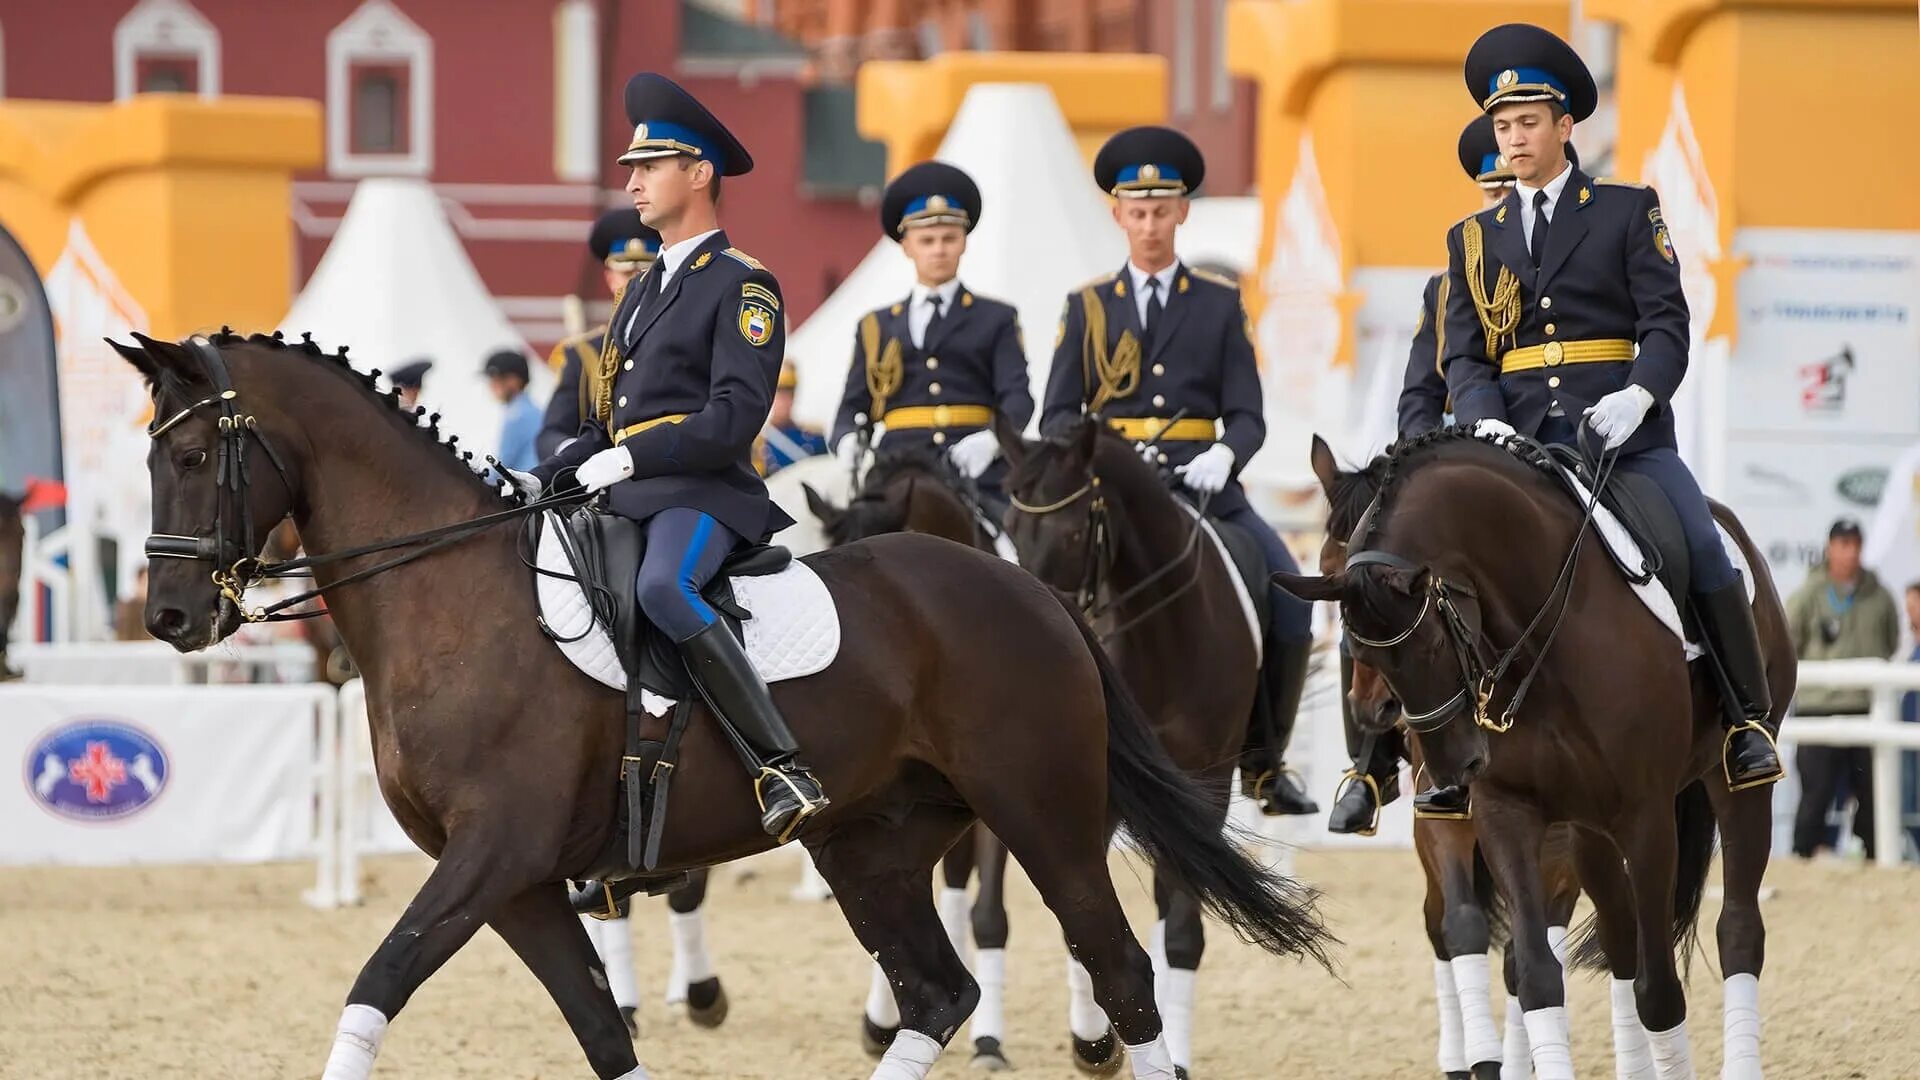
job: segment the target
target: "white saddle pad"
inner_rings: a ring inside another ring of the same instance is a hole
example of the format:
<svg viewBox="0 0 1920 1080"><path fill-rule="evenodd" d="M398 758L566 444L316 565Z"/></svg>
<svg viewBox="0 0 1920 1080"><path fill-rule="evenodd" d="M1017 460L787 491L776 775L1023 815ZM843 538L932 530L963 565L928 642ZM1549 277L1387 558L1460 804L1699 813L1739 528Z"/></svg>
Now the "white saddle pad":
<svg viewBox="0 0 1920 1080"><path fill-rule="evenodd" d="M757 671L769 683L801 677L825 670L837 656L841 636L836 604L821 578L798 558L778 574L730 579L735 601L752 616L741 624L746 650ZM565 524L550 510L538 546L536 586L541 617L556 637L560 652L584 673L612 689L624 691L628 683L609 628L598 622L557 534ZM647 691L643 703L652 715L663 715L674 703Z"/></svg>
<svg viewBox="0 0 1920 1080"><path fill-rule="evenodd" d="M1639 585L1629 583L1635 594L1656 618L1681 640L1689 661L1704 654L1698 643L1686 639L1680 614L1670 594L1656 576ZM1643 565L1645 560L1642 549L1616 515L1603 505L1594 508L1593 525L1600 536L1622 565ZM1750 604L1755 594L1755 585L1750 566L1741 548L1716 520L1716 529L1734 569L1742 576ZM1559 466L1578 493L1582 508L1592 499L1589 490L1565 466Z"/></svg>
<svg viewBox="0 0 1920 1080"><path fill-rule="evenodd" d="M1190 515L1198 519L1204 533L1225 566L1234 586L1235 594L1240 603L1254 645L1255 665L1256 671L1263 661L1264 635L1248 583L1244 579L1237 564L1212 523L1200 515L1197 509L1184 499L1176 499L1180 506Z"/></svg>

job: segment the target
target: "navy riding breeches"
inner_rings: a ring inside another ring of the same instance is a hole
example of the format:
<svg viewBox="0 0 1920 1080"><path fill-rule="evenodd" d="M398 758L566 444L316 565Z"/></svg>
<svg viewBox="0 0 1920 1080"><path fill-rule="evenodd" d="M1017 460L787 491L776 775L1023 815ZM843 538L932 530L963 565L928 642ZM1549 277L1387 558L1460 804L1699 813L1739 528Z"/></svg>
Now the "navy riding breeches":
<svg viewBox="0 0 1920 1080"><path fill-rule="evenodd" d="M639 605L644 616L677 643L687 641L719 617L700 595L739 542L737 535L708 515L688 508L671 508L654 515L645 524L645 548L637 575L636 588Z"/></svg>

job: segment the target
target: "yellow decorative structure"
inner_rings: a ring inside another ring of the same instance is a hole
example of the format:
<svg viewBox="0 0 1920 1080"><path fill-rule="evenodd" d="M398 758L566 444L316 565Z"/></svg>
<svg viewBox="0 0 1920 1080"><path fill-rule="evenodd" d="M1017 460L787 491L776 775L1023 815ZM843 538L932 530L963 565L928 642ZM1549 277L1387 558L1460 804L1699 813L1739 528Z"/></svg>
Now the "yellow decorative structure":
<svg viewBox="0 0 1920 1080"><path fill-rule="evenodd" d="M247 329L271 328L286 313L291 301L296 236L290 220L292 174L320 164L322 153L321 107L314 101L229 96L213 100L171 94L143 95L111 104L0 100L0 222L13 232L44 276L65 251L71 225L77 219L116 278L146 313L154 336L173 337L224 323Z"/></svg>
<svg viewBox="0 0 1920 1080"><path fill-rule="evenodd" d="M932 158L970 87L983 83L1036 83L1050 88L1087 161L1110 135L1130 126L1163 122L1166 114L1166 61L1154 55L963 51L944 53L925 61L870 61L861 65L857 78L857 128L864 137L881 142L887 148L887 174L892 177L908 165Z"/></svg>

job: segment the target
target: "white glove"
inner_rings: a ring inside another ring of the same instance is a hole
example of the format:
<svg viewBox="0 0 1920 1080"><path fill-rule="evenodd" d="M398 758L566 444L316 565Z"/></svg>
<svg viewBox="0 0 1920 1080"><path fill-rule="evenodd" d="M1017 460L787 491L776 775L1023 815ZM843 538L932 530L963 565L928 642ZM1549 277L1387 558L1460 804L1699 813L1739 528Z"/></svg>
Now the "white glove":
<svg viewBox="0 0 1920 1080"><path fill-rule="evenodd" d="M1223 443L1215 443L1185 465L1179 467L1174 471L1182 477L1189 488L1199 494L1213 494L1223 489L1230 478L1235 456L1233 449Z"/></svg>
<svg viewBox="0 0 1920 1080"><path fill-rule="evenodd" d="M948 452L949 459L955 468L967 479L977 479L985 472L1000 453L1000 448L995 434L990 430L981 430L963 437Z"/></svg>
<svg viewBox="0 0 1920 1080"><path fill-rule="evenodd" d="M1641 425L1654 402L1652 394L1640 385L1629 385L1602 398L1584 413L1595 432L1604 437L1606 449L1616 449L1628 441Z"/></svg>
<svg viewBox="0 0 1920 1080"><path fill-rule="evenodd" d="M849 432L841 437L834 449L834 456L841 466L851 471L857 469L862 450L858 432Z"/></svg>
<svg viewBox="0 0 1920 1080"><path fill-rule="evenodd" d="M1517 430L1506 421L1495 418L1486 418L1477 422L1474 427L1474 434L1480 438L1498 438L1502 439L1517 436Z"/></svg>
<svg viewBox="0 0 1920 1080"><path fill-rule="evenodd" d="M511 469L504 469L512 484L527 501L538 500L543 490L543 485L539 478L530 473Z"/></svg>
<svg viewBox="0 0 1920 1080"><path fill-rule="evenodd" d="M634 467L630 451L625 446L616 446L596 453L577 468L576 479L585 491L590 494L606 488L633 475Z"/></svg>

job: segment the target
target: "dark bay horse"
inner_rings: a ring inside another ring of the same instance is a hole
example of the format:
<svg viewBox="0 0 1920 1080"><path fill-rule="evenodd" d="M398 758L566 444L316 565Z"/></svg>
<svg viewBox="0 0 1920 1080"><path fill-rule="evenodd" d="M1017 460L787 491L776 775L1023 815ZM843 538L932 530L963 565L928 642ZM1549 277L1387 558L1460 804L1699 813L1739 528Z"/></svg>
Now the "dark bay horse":
<svg viewBox="0 0 1920 1080"><path fill-rule="evenodd" d="M1262 722L1258 647L1228 566L1212 543L1196 531L1196 522L1133 444L1089 419L1067 433L1034 443L1003 429L999 438L1010 463L1008 529L1024 565L1041 580L1080 599L1101 614L1095 621L1129 687L1145 709L1167 753L1209 793L1218 826L1227 815L1231 779L1253 724ZM1159 990L1176 1065L1190 1068L1192 1001L1205 940L1200 908L1170 877L1156 873L1155 887L1164 955ZM1097 1011L1088 1008L1083 983L1075 982L1075 1048L1098 1023Z"/></svg>
<svg viewBox="0 0 1920 1080"><path fill-rule="evenodd" d="M10 630L18 612L23 568L24 524L22 512L23 499L0 492L0 682L12 677L7 662Z"/></svg>
<svg viewBox="0 0 1920 1080"><path fill-rule="evenodd" d="M187 652L219 642L240 624L251 565L272 522L293 515L332 615L364 676L379 787L404 830L437 864L354 984L335 1036L327 1080L365 1080L387 1028L414 992L484 924L492 926L545 985L602 1080L645 1077L564 883L591 870L615 841L623 698L571 668L536 627L533 579L520 562L518 528L493 528L364 582L346 578L383 560L382 553L326 558L515 507L346 362L312 347L221 334L212 340L115 346L149 382L157 408L149 458L156 532L148 550L184 555L152 562L146 619L151 633ZM858 937L898 987L902 1027L880 1075L921 1078L973 1007L978 991L944 935L930 897L933 862L978 818L1006 837L1087 970L1119 1043L1136 1046L1135 1076L1170 1078L1148 956L1130 934L1106 867L1107 842L1118 824L1172 877L1265 950L1324 959L1329 937L1311 908L1311 891L1257 866L1219 833L1214 805L1166 756L1091 631L1050 590L1007 563L938 539L901 533L809 557L834 598L843 629L839 658L823 672L773 690L835 798L801 837ZM748 783L711 714L697 707L682 748L659 867L666 870L713 865L770 848ZM741 1063L754 1076L780 1071L781 1062Z"/></svg>
<svg viewBox="0 0 1920 1080"><path fill-rule="evenodd" d="M879 449L856 494L844 508L835 506L810 486L804 487L808 506L824 527L831 544L838 546L889 533L907 531L932 535L994 553L994 542L959 489L960 477L937 450L915 446L904 450ZM971 967L982 992L972 1019L973 1067L996 1072L1012 1067L1003 1046L1004 1022L1005 954L1010 932L1003 891L1008 850L990 830L978 824L941 859L940 915L957 952L966 958L969 922L973 947L979 951ZM890 1042L899 1021L891 987L877 966L862 1020L862 1042L869 1053L878 1056ZM977 868L980 884L969 914L965 888Z"/></svg>
<svg viewBox="0 0 1920 1080"><path fill-rule="evenodd" d="M1693 1076L1677 955L1689 948L1718 827L1724 847L1725 899L1717 933L1727 984L1726 1077L1759 1076L1758 984L1766 938L1757 900L1771 842L1770 795L1763 788L1730 793L1723 769L1715 683L1708 665L1688 665L1676 638L1642 604L1597 544L1580 544L1584 509L1524 453L1450 429L1396 446L1377 474L1378 495L1353 539L1347 568L1321 577L1284 575L1275 580L1300 597L1340 601L1357 659L1387 679L1438 783L1473 783L1476 838L1512 915L1517 987L1538 1077L1570 1078L1561 966L1549 948L1539 852L1548 826L1565 821L1606 846L1577 844L1576 861L1587 889L1625 863L1627 897L1595 896L1597 911L1629 904L1632 932L1605 919L1574 950L1577 960L1608 959L1633 973L1634 1004L1649 1041L1652 1076ZM1796 665L1779 600L1763 561L1731 513L1715 505L1714 514L1745 553L1777 717L1792 697ZM1516 709L1515 690L1537 669L1523 709Z"/></svg>

